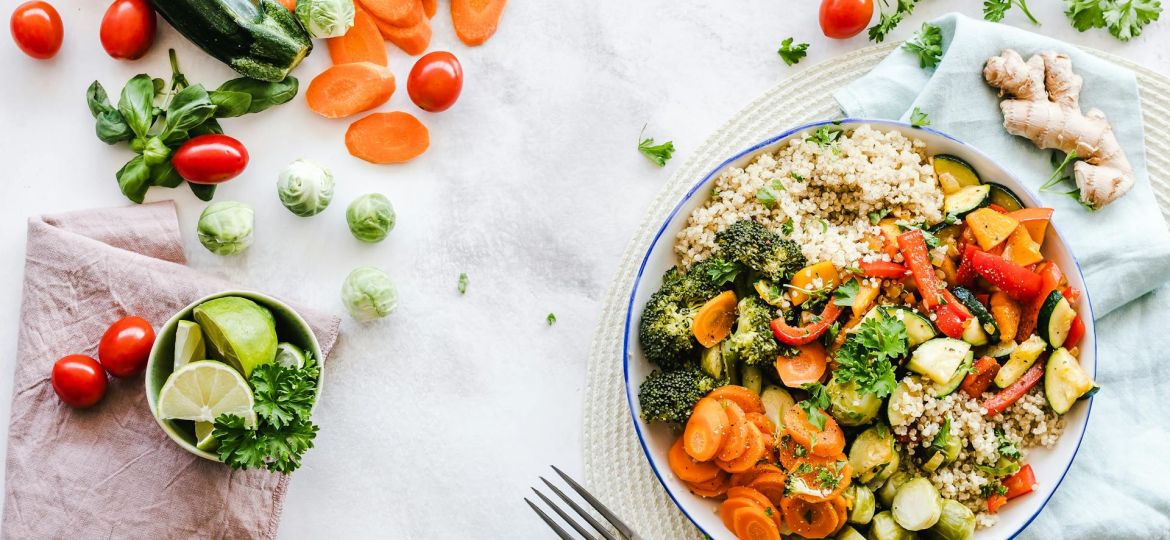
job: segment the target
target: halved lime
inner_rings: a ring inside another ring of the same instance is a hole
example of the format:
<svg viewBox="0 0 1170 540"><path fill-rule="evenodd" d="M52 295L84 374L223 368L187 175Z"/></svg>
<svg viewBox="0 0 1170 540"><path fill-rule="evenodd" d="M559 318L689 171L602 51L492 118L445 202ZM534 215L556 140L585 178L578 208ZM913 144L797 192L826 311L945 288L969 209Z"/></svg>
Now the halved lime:
<svg viewBox="0 0 1170 540"><path fill-rule="evenodd" d="M207 359L206 347L202 331L197 323L184 320L180 320L176 329L175 340L174 367L175 371L193 361Z"/></svg>
<svg viewBox="0 0 1170 540"><path fill-rule="evenodd" d="M277 340L274 317L271 312L251 300L240 297L221 297L202 303L194 308L193 314L217 358L233 366L247 378L256 366L272 362L276 354Z"/></svg>
<svg viewBox="0 0 1170 540"><path fill-rule="evenodd" d="M247 382L239 372L224 363L210 360L199 360L190 363L171 374L163 386L158 399L158 416L163 419L175 419L210 422L222 414L231 414L243 417L247 426L255 426L256 419L253 394Z"/></svg>
<svg viewBox="0 0 1170 540"><path fill-rule="evenodd" d="M286 342L280 342L277 347L275 362L285 367L299 369L304 367L306 360L305 352L299 347L293 344Z"/></svg>
<svg viewBox="0 0 1170 540"><path fill-rule="evenodd" d="M211 422L201 422L195 422L195 433L197 442L196 447L201 450L208 451L213 451L218 448L219 442L212 434L214 424Z"/></svg>

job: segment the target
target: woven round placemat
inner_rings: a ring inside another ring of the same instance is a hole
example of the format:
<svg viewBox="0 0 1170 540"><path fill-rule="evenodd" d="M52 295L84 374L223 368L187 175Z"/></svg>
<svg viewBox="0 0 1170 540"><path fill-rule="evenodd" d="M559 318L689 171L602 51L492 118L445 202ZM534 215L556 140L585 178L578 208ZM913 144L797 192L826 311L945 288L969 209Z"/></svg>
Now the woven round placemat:
<svg viewBox="0 0 1170 540"><path fill-rule="evenodd" d="M648 465L633 428L624 388L622 362L625 309L638 266L656 231L672 208L692 184L732 154L792 126L842 116L831 93L870 70L897 45L887 44L862 49L808 68L784 80L748 105L706 140L671 177L652 202L645 217L627 247L604 302L601 319L592 344L587 377L584 423L584 457L587 482L592 492L645 538L699 538L699 533L670 500ZM1170 78L1110 54L1090 49L1086 51L1133 70L1137 75L1143 106L1149 176L1164 218L1170 223Z"/></svg>

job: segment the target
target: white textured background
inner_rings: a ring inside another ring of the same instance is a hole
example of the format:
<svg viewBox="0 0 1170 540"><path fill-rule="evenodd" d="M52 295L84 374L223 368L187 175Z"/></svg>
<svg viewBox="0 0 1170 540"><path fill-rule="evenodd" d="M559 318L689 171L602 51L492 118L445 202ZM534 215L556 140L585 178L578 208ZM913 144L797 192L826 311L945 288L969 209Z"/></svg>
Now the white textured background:
<svg viewBox="0 0 1170 540"><path fill-rule="evenodd" d="M339 284L353 266L381 265L398 281L400 310L384 321L362 326L347 319L328 369L325 397L316 417L323 431L288 493L281 531L283 537L530 538L550 535L520 500L552 462L581 477L581 394L588 348L601 298L628 237L668 172L652 167L635 149L639 129L647 122L646 136L673 140L682 157L745 103L799 68L867 44L863 36L835 43L820 37L813 0L631 1L574 2L512 0L497 35L484 46L470 50L456 40L444 9L436 16L432 49L450 49L462 60L466 78L463 96L453 109L435 116L416 110L405 94L405 79L413 60L393 48L390 61L400 88L385 109L415 112L431 129L432 149L408 166L373 166L347 156L342 139L348 122L319 119L305 108L302 97L262 114L223 121L226 132L246 143L253 160L243 176L221 187L216 199L247 201L257 212L257 242L246 256L223 260L204 251L193 235L202 204L185 189L152 189L148 200L177 199L192 266L280 296L342 313ZM125 204L112 175L132 154L125 146L108 147L96 139L83 96L95 77L113 94L136 72L167 76L166 47L177 47L188 78L212 87L235 75L187 43L160 20L160 37L150 55L132 64L106 58L96 37L105 2L55 1L66 25L66 43L54 61L38 62L25 57L7 38L0 39L0 146L4 161L0 193L0 373L11 373L17 332L26 217L36 214ZM1032 0L1045 34L1120 54L1164 73L1170 72L1170 21L1148 27L1142 38L1122 45L1102 30L1080 35L1068 25L1056 0ZM337 197L327 213L308 219L297 218L280 207L274 188L276 174L286 163L302 156L330 165L338 180ZM400 221L387 242L364 245L350 237L342 215L349 200L369 191L383 192L395 203ZM979 17L979 2L932 0L892 36L907 38L923 21L953 8ZM812 43L808 58L794 68L785 67L774 51L788 35ZM329 63L323 43L295 74L304 84ZM11 378L0 378L0 418L8 418ZM459 272L471 276L466 297L454 292ZM1031 26L1014 10L1006 22ZM560 321L550 328L543 319L551 311ZM4 0L4 15L19 2Z"/></svg>

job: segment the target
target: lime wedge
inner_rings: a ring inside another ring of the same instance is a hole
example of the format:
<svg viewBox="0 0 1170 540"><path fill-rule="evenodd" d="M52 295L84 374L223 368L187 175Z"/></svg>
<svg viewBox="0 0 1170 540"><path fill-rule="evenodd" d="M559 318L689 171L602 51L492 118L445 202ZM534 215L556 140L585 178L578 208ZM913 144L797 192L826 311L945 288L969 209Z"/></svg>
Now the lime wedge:
<svg viewBox="0 0 1170 540"><path fill-rule="evenodd" d="M215 418L223 414L231 414L243 417L247 426L256 426L256 416L253 409L254 399L250 387L241 374L226 364L210 360L199 360L190 363L171 374L163 386L158 399L158 416L163 419L177 419L201 422L213 422Z"/></svg>
<svg viewBox="0 0 1170 540"><path fill-rule="evenodd" d="M213 451L218 448L219 441L211 435L214 427L212 422L201 422L195 422L195 433L197 442L196 447L201 450L208 451Z"/></svg>
<svg viewBox="0 0 1170 540"><path fill-rule="evenodd" d="M174 360L174 370L178 369L193 361L207 359L206 347L202 332L198 324L190 321L180 320L176 329Z"/></svg>
<svg viewBox="0 0 1170 540"><path fill-rule="evenodd" d="M234 367L247 378L256 366L272 362L276 354L277 340L274 319L271 312L248 299L239 297L222 297L205 302L196 307L193 312L195 320L201 327L214 355Z"/></svg>
<svg viewBox="0 0 1170 540"><path fill-rule="evenodd" d="M299 347L293 344L286 342L280 342L277 347L275 362L285 367L299 369L304 367L306 360L305 352Z"/></svg>

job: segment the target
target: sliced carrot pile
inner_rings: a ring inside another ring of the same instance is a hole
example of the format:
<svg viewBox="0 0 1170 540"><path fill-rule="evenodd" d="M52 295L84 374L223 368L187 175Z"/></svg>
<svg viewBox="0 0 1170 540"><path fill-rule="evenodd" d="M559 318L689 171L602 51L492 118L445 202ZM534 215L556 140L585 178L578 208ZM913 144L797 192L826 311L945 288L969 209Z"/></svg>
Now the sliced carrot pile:
<svg viewBox="0 0 1170 540"><path fill-rule="evenodd" d="M770 438L774 438L776 427L774 423L764 414L756 412L746 414L748 420L756 425L764 434Z"/></svg>
<svg viewBox="0 0 1170 540"><path fill-rule="evenodd" d="M748 433L744 450L739 456L732 460L717 460L716 463L720 468L730 473L744 472L750 469L764 458L768 453L768 449L765 437L754 424L747 423Z"/></svg>
<svg viewBox="0 0 1170 540"><path fill-rule="evenodd" d="M741 456L747 448L749 432L747 417L741 408L732 401L724 400L719 402L727 414L729 424L728 434L715 458L722 461L731 461Z"/></svg>
<svg viewBox="0 0 1170 540"><path fill-rule="evenodd" d="M432 29L428 18L422 17L416 22L410 25L401 26L393 24L381 18L375 18L375 22L382 36L408 54L413 56L423 54L429 46L432 35Z"/></svg>
<svg viewBox="0 0 1170 540"><path fill-rule="evenodd" d="M797 347L799 353L795 356L779 356L774 365L781 380L784 385L793 388L799 388L805 384L819 381L827 369L828 355L824 346L818 340Z"/></svg>
<svg viewBox="0 0 1170 540"><path fill-rule="evenodd" d="M694 316L692 323L692 333L703 347L710 348L714 346L730 335L732 327L736 319L737 298L733 291L725 291L703 304Z"/></svg>
<svg viewBox="0 0 1170 540"><path fill-rule="evenodd" d="M844 449L845 439L844 433L836 421L828 413L823 413L825 420L824 429L819 428L810 422L807 413L802 407L794 406L786 410L783 421L786 431L795 442L809 449L812 454L822 456L831 457L841 453Z"/></svg>
<svg viewBox="0 0 1170 540"><path fill-rule="evenodd" d="M426 127L416 118L407 112L392 112L371 114L351 124L346 132L345 143L351 155L370 162L381 164L406 162L425 152L429 146L429 133ZM727 416L722 415L725 422Z"/></svg>
<svg viewBox="0 0 1170 540"><path fill-rule="evenodd" d="M774 520L768 514L766 510L756 507L745 507L737 510L732 514L733 530L738 538L742 540L781 540L779 529Z"/></svg>
<svg viewBox="0 0 1170 540"><path fill-rule="evenodd" d="M349 29L345 35L326 40L333 65L357 62L369 62L388 67L388 60L386 46L373 18L361 8L355 8L354 26Z"/></svg>
<svg viewBox="0 0 1170 540"><path fill-rule="evenodd" d="M689 483L701 483L710 481L716 478L723 472L713 463L696 461L686 452L681 438L675 442L668 453L668 462L672 471L679 479Z"/></svg>
<svg viewBox="0 0 1170 540"><path fill-rule="evenodd" d="M690 491L698 496L711 498L721 496L725 494L729 487L729 474L720 470L715 478L706 482L696 483L688 482L684 482Z"/></svg>
<svg viewBox="0 0 1170 540"><path fill-rule="evenodd" d="M433 18L437 11L438 7L438 0L422 0L421 3L425 14L427 18Z"/></svg>
<svg viewBox="0 0 1170 540"><path fill-rule="evenodd" d="M385 67L371 62L357 62L331 66L311 81L305 94L310 109L327 118L339 118L352 115L372 109L388 101L395 90L395 81L393 73Z"/></svg>
<svg viewBox="0 0 1170 540"><path fill-rule="evenodd" d="M840 518L831 502L812 503L793 497L783 499L781 506L784 522L793 532L807 538L827 538L837 527Z"/></svg>
<svg viewBox="0 0 1170 540"><path fill-rule="evenodd" d="M506 4L506 0L452 0L450 9L453 25L459 39L468 45L473 46L482 44L496 32L498 24Z"/></svg>
<svg viewBox="0 0 1170 540"><path fill-rule="evenodd" d="M732 474L730 478L730 484L732 487L745 486L749 485L756 477L766 473L783 473L783 470L775 465L768 463L759 463L746 471L738 473Z"/></svg>
<svg viewBox="0 0 1170 540"><path fill-rule="evenodd" d="M795 466L788 472L794 479L803 482L807 489L793 492L793 496L815 503L829 500L841 495L851 482L852 469L844 455L830 457L811 455L798 459Z"/></svg>
<svg viewBox="0 0 1170 540"><path fill-rule="evenodd" d="M849 510L848 505L843 496L838 496L835 498L830 500L830 502L837 514L838 518L838 523L836 528L834 529L833 534L835 534L841 530L845 525L848 519Z"/></svg>
<svg viewBox="0 0 1170 540"><path fill-rule="evenodd" d="M734 385L727 385L716 388L706 396L717 401L726 400L737 404L746 414L755 413L764 413L763 403L759 395L746 387Z"/></svg>
<svg viewBox="0 0 1170 540"><path fill-rule="evenodd" d="M798 460L810 454L808 448L798 443L791 438L791 436L785 435L780 438L777 446L778 460L783 468L787 470L791 470L795 468Z"/></svg>
<svg viewBox="0 0 1170 540"><path fill-rule="evenodd" d="M785 495L787 476L784 472L768 472L758 476L748 485L766 496L773 504L777 505L781 503Z"/></svg>
<svg viewBox="0 0 1170 540"><path fill-rule="evenodd" d="M754 507L764 510L766 516L770 514L775 525L780 526L782 522L780 512L765 495L752 488L740 486L729 488L726 492L727 498L720 508L720 516L726 526L734 532L734 513L741 508Z"/></svg>
<svg viewBox="0 0 1170 540"><path fill-rule="evenodd" d="M361 6L374 17L394 26L407 27L417 24L420 20L425 18L424 8L420 0L358 0Z"/></svg>
<svg viewBox="0 0 1170 540"><path fill-rule="evenodd" d="M686 452L697 461L708 461L715 457L723 444L730 426L727 415L718 401L709 396L700 400L695 406L684 430L683 437Z"/></svg>

